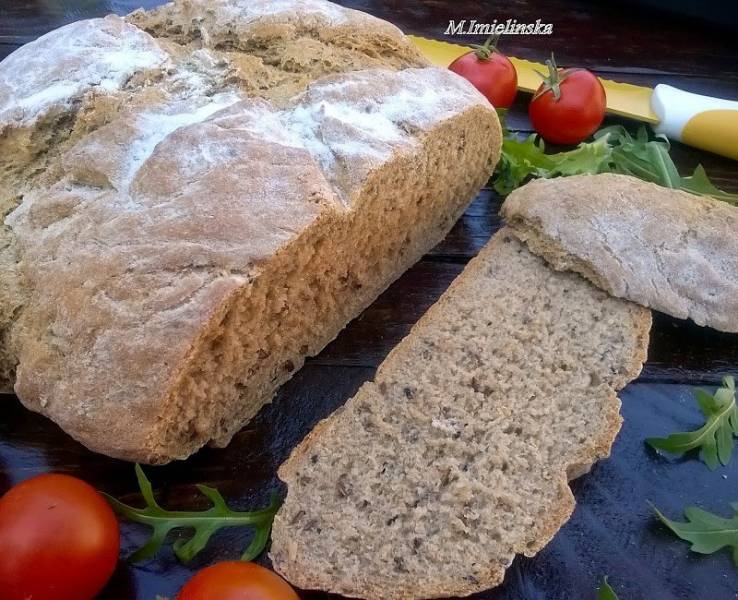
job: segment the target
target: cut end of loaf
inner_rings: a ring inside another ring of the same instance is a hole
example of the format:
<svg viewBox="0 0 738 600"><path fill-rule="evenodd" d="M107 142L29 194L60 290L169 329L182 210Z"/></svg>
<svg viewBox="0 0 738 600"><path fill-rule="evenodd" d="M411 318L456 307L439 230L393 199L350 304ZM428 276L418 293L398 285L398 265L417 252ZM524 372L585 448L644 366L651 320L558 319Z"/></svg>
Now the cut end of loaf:
<svg viewBox="0 0 738 600"><path fill-rule="evenodd" d="M568 518L575 504L566 479L582 474L595 460L607 456L621 423L616 392L639 373L646 350L651 313L635 305L608 296L574 274L555 272L504 230L497 235L380 366L373 382L365 384L345 406L323 422L304 440L278 472L290 491L274 523L271 555L276 570L300 588L321 589L354 597L400 599L467 595L499 584L516 553L531 556L545 545Z"/></svg>
<svg viewBox="0 0 738 600"><path fill-rule="evenodd" d="M153 455L137 459L158 462L185 457L206 443L222 446L271 399L277 389L299 369L307 356L315 355L396 278L444 237L496 164L498 155L495 142L500 136L499 125L493 112L481 107L449 119L421 136L415 149L401 154L373 172L352 198L352 211L327 214L277 254L254 280L231 296L219 322L212 325L189 359L189 366L167 399L160 424L151 437Z"/></svg>

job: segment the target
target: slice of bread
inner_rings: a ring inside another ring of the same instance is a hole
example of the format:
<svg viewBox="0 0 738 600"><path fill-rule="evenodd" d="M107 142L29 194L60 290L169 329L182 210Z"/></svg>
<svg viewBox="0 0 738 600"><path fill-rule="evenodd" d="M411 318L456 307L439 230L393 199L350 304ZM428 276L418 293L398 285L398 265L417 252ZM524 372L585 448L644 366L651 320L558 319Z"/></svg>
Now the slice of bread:
<svg viewBox="0 0 738 600"><path fill-rule="evenodd" d="M503 204L502 213L517 236L526 243L531 251L544 257L556 269L578 272L609 293L682 319L688 318L701 325L728 332L738 332L738 236L738 209L724 202L668 188L623 175L602 174L535 180L514 191Z"/></svg>
<svg viewBox="0 0 738 600"><path fill-rule="evenodd" d="M47 415L90 449L120 458L156 464L187 456L205 444L224 445L272 397L277 388L423 254L442 239L493 170L500 152L501 132L495 110L470 83L445 69L427 68L410 42L391 24L324 1L178 0L151 13L137 12L127 22L115 16L64 27L12 55L0 65L0 207L6 215L0 237L0 307L0 369L0 379L15 376L15 390L25 406ZM41 65L56 77L24 77L23 65ZM37 104L35 117L10 108Z"/></svg>
<svg viewBox="0 0 738 600"><path fill-rule="evenodd" d="M467 595L499 584L516 553L531 556L541 549L569 517L575 504L567 480L587 472L595 460L607 456L621 423L617 391L638 375L646 355L651 312L631 303L611 297L575 274L555 272L505 230L501 230L379 367L374 381L365 384L346 405L316 427L278 471L289 487L287 498L274 523L271 556L275 569L298 587L321 589L367 599L402 599Z"/></svg>

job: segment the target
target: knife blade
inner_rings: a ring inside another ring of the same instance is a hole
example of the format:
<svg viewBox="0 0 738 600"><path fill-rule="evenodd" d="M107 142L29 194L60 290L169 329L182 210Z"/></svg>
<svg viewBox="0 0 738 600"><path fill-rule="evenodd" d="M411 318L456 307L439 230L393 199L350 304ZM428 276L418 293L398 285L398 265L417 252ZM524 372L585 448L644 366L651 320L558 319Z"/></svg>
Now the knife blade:
<svg viewBox="0 0 738 600"><path fill-rule="evenodd" d="M655 132L664 134L669 138L734 159L738 159L738 102L694 94L661 83L653 88L600 78L607 96L607 112L613 114L642 121L652 126ZM454 60L471 49L467 46L410 35L410 39L427 59L436 66L446 67ZM545 64L513 57L508 57L516 68L518 76L518 89L533 93L539 86L542 80L536 71L547 72Z"/></svg>

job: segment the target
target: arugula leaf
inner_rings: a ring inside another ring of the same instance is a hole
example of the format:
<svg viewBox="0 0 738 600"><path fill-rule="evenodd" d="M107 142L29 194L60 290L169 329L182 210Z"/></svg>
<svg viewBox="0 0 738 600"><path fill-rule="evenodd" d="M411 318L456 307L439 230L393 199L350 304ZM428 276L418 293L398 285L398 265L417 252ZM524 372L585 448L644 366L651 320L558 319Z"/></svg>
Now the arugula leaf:
<svg viewBox="0 0 738 600"><path fill-rule="evenodd" d="M702 554L712 554L725 547L731 547L733 551L733 562L738 568L738 502L730 504L736 514L730 519L718 516L694 506L688 507L683 511L688 522L677 522L668 520L655 506L651 506L660 520L676 535L680 538L691 543L690 551Z"/></svg>
<svg viewBox="0 0 738 600"><path fill-rule="evenodd" d="M581 144L573 150L552 155L555 166L554 172L556 176L564 176L580 174L595 174L601 171L602 165L607 163L611 159L613 150L609 143L609 139L604 137L589 144Z"/></svg>
<svg viewBox="0 0 738 600"><path fill-rule="evenodd" d="M117 513L131 521L148 525L153 528L152 534L146 543L129 558L133 561L146 559L155 555L161 548L169 532L177 528L187 528L194 531L188 540L178 539L173 545L173 550L180 561L187 562L204 548L212 535L221 528L239 526L253 527L255 531L251 542L240 559L248 562L259 556L266 546L274 516L282 503L274 491L269 504L265 509L250 512L234 511L228 508L222 496L216 489L203 485L196 486L213 504L211 508L201 511L170 511L164 509L156 502L151 484L138 463L135 470L141 493L146 503L146 508L131 507L106 494L105 497Z"/></svg>
<svg viewBox="0 0 738 600"><path fill-rule="evenodd" d="M544 142L535 133L522 140L503 125L503 140L501 157L492 179L493 188L502 196L508 194L531 178L547 178L580 174L617 173L629 175L673 189L679 189L698 195L708 196L738 205L738 194L732 194L719 189L709 179L703 167L699 165L691 176L681 177L669 153L670 145L666 137L659 135L652 138L645 127L641 126L634 137L623 126L617 125L604 128L594 134L594 141L581 143L575 149L563 152L547 154ZM504 114L500 116L504 124Z"/></svg>
<svg viewBox="0 0 738 600"><path fill-rule="evenodd" d="M702 427L695 431L674 433L665 438L648 438L645 442L655 449L679 455L694 449L700 448L700 457L711 470L716 469L719 463L725 466L730 462L734 443L733 437L738 437L738 408L736 404L735 382L733 376L725 376L723 380L723 387L717 389L714 396L699 388L694 391L697 401L706 421Z"/></svg>
<svg viewBox="0 0 738 600"><path fill-rule="evenodd" d="M619 600L619 598L608 582L608 578L609 577L605 576L601 585L598 589L598 593L597 600Z"/></svg>
<svg viewBox="0 0 738 600"><path fill-rule="evenodd" d="M543 141L536 142L535 133L524 140L520 140L514 137L505 137L503 141L500 162L493 178L493 187L500 194L505 195L511 192L530 177L547 177L554 166L554 161L545 154Z"/></svg>
<svg viewBox="0 0 738 600"><path fill-rule="evenodd" d="M681 189L694 193L713 197L738 206L738 194L732 194L719 189L710 181L702 165L698 165L692 175L688 177L681 177Z"/></svg>
<svg viewBox="0 0 738 600"><path fill-rule="evenodd" d="M531 178L542 178L589 173L594 174L600 172L601 165L611 153L606 139L588 144L582 144L574 150L553 154L546 154L544 141L533 134L524 140L520 140L514 137L506 137L503 141L500 162L493 178L493 188L501 195L508 194Z"/></svg>
<svg viewBox="0 0 738 600"><path fill-rule="evenodd" d="M635 139L623 126L613 126L603 130L614 148L609 169L612 172L630 175L670 188L679 188L680 178L676 168L669 154L670 145L667 138L659 135L651 141L644 126L640 128Z"/></svg>

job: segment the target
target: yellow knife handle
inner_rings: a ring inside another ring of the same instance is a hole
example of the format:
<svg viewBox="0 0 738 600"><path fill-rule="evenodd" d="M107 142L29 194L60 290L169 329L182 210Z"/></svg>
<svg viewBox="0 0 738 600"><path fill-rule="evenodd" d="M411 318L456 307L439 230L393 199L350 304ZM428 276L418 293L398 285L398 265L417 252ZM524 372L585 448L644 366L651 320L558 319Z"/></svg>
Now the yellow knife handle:
<svg viewBox="0 0 738 600"><path fill-rule="evenodd" d="M738 160L738 102L710 97L683 91L668 85L660 84L654 88L652 99L652 108L661 121L654 129L657 133L663 133L669 138L681 141L686 144Z"/></svg>

